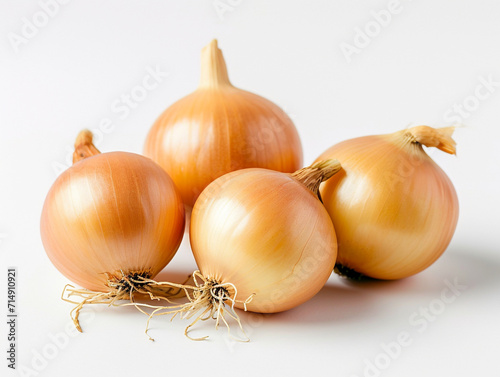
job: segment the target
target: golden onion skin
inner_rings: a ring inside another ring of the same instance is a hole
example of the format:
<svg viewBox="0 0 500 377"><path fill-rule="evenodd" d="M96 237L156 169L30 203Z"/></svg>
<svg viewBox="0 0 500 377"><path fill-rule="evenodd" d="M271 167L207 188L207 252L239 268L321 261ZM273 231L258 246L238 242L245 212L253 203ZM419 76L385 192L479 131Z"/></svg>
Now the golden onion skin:
<svg viewBox="0 0 500 377"><path fill-rule="evenodd" d="M144 154L162 166L174 181L180 192L187 209L191 209L198 196L209 183L226 173L245 168L257 167L291 173L300 168L302 163L302 149L298 133L291 119L277 105L258 95L234 87L229 81L226 67L222 54L215 40L202 50L202 72L200 86L196 91L178 101L165 110L156 121L149 132L145 143Z"/></svg>
<svg viewBox="0 0 500 377"><path fill-rule="evenodd" d="M109 291L105 273L140 271L148 271L152 279L173 257L181 242L184 231L184 208L180 197L172 181L160 167L149 159L136 154L123 152L112 152L95 155L81 160L60 175L49 191L43 207L41 219L41 235L44 247L51 261L62 274L75 283L90 290L105 292Z"/></svg>
<svg viewBox="0 0 500 377"><path fill-rule="evenodd" d="M254 312L271 313L287 310L299 305L313 297L323 286L329 277L335 264L337 249L335 231L328 214L319 200L307 187L287 174L263 169L246 169L230 173L214 181L201 194L193 209L190 227L190 237L193 253L201 273L208 279L222 284L231 282L237 290L237 300L244 300L255 294L247 309ZM236 306L243 309L243 304L239 302Z"/></svg>
<svg viewBox="0 0 500 377"><path fill-rule="evenodd" d="M362 137L345 141L333 146L318 157L317 161L327 158L337 158L344 169L320 186L320 191L323 202L332 219L338 238L338 264L354 271L373 278L390 280L404 278L415 274L430 266L445 251L453 236L458 220L458 201L455 189L446 174L424 151L421 144L416 142L405 130L394 134Z"/></svg>
<svg viewBox="0 0 500 377"><path fill-rule="evenodd" d="M337 234L339 246L337 264L372 278L392 280L411 276L427 268L439 258L450 242L458 222L458 200L454 187L447 175L424 151L421 144L413 142L406 137L403 131L394 134L362 137L345 141L332 147L318 157L317 161L334 157L340 161L343 170L321 185L320 191L323 202L332 219Z"/></svg>

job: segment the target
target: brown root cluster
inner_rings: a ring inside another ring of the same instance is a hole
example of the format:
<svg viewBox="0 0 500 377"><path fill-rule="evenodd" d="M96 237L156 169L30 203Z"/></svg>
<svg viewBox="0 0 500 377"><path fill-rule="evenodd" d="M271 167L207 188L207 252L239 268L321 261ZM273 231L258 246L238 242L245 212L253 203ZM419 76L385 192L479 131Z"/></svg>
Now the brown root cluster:
<svg viewBox="0 0 500 377"><path fill-rule="evenodd" d="M185 336L192 340L201 341L209 336L194 338L187 333L198 321L215 320L216 330L221 322L226 326L229 335L238 341L248 342L249 338L245 333L240 319L235 310L235 303L242 303L246 312L247 304L251 302L253 294L245 300L237 300L237 289L232 283L221 283L203 276L198 270L183 283L159 282L150 279L151 273L142 271L135 271L127 273L120 271L116 273L106 273L108 292L97 292L84 289L78 289L68 284L64 289L61 298L65 301L76 305L70 312L71 317L77 329L82 332L79 320L80 311L85 305L94 304L105 304L109 306L133 306L148 317L145 331L150 340L155 340L148 335L150 321L153 317L172 314L171 321L177 316L193 321L185 328ZM229 319L235 320L243 335L240 339L231 334ZM142 303L135 300L139 297L147 297L153 301L162 301L158 305ZM187 297L188 302L180 303L176 300ZM192 278L194 284L186 284ZM70 298L79 297L79 302Z"/></svg>
<svg viewBox="0 0 500 377"><path fill-rule="evenodd" d="M148 307L156 309L165 307L165 305L150 305L136 302L136 298L143 296L149 297L151 300L162 301L166 303L173 303L173 299L183 297L182 290L176 288L150 279L151 274L147 271L134 271L127 273L121 271L113 273L105 273L107 280L106 286L109 288L109 292L98 292L85 289L79 289L69 284L64 287L61 298L65 301L76 305L70 312L71 317L78 331L82 332L79 320L80 311L85 305L94 304L106 304L109 306L122 306L133 305L140 311L149 316L149 314L142 307ZM77 297L82 300L76 301L70 297ZM125 300L129 303L119 303Z"/></svg>
<svg viewBox="0 0 500 377"><path fill-rule="evenodd" d="M247 306L253 298L254 294L250 295L246 300L237 300L237 288L232 283L220 283L213 279L204 277L199 271L195 271L192 276L193 281L193 285L167 283L173 288L182 289L189 302L178 305L155 309L149 316L146 332L148 332L150 320L155 316L172 314L172 320L178 315L183 319L192 319L192 321L185 329L184 335L192 340L198 341L203 340L208 338L208 336L193 338L188 333L191 328L199 321L205 321L211 319L215 320L216 330L222 321L226 327L230 336L238 341L248 342L249 338L245 333L240 319L235 310L235 303L242 303L246 312ZM231 329L228 320L230 318L235 321L238 325L243 335L242 339L235 337L231 334Z"/></svg>

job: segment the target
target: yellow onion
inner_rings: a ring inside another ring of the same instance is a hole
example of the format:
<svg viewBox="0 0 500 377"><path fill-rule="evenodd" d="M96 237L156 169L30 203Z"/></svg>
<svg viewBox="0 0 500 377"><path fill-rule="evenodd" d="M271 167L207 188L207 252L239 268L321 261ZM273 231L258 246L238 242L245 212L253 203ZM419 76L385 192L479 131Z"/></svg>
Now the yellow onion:
<svg viewBox="0 0 500 377"><path fill-rule="evenodd" d="M422 146L435 147L449 154L455 154L455 143L451 136L454 128L435 129L427 126L420 126L390 134L356 138L336 144L318 157L318 161L327 158L337 158L342 165L343 170L321 186L320 191L324 204L331 217L337 233L339 245L336 271L352 277L362 275L380 279L399 279L418 273L431 265L444 252L452 238L458 221L458 199L451 181L440 167L427 155Z"/></svg>
<svg viewBox="0 0 500 377"><path fill-rule="evenodd" d="M44 204L41 219L41 236L47 255L58 270L71 281L91 291L75 289L69 290L69 295L78 296L84 299L76 309L75 323L79 329L78 313L82 304L97 302L113 302L120 299L132 299L134 292L149 294L164 294L151 280L172 259L181 242L184 232L184 208L180 197L171 179L157 164L145 157L136 154L123 152L101 153L92 145L92 134L88 131L82 131L75 142L74 165L60 175L49 191Z"/></svg>
<svg viewBox="0 0 500 377"><path fill-rule="evenodd" d="M290 173L300 168L302 163L302 151L299 136L290 118L276 105L264 98L252 93L234 87L229 80L225 62L221 50L216 46L218 41L214 40L202 50L201 77L198 89L167 108L155 122L147 137L143 154L151 158L164 168L174 181L187 208L191 209L196 199L205 187L215 179L225 174L239 169L255 167L270 169Z"/></svg>
<svg viewBox="0 0 500 377"><path fill-rule="evenodd" d="M213 317L226 323L224 305L228 304L229 315L237 319L232 309L235 307L262 313L280 312L298 306L312 297L321 289L329 277L335 264L337 249L335 232L328 214L317 196L319 184L337 172L341 168L336 160L328 160L300 170L291 175L265 169L255 168L236 171L218 178L203 191L193 209L190 226L190 237L192 250L199 269L194 275L196 286L192 287L191 301L180 310L192 314L201 309L205 310L198 318Z"/></svg>

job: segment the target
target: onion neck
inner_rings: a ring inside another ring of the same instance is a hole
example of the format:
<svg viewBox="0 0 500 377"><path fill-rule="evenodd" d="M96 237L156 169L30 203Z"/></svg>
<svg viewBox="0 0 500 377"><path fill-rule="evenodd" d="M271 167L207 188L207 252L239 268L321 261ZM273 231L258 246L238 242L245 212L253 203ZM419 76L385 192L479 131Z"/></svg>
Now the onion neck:
<svg viewBox="0 0 500 377"><path fill-rule="evenodd" d="M303 168L291 174L292 178L302 183L317 196L320 201L321 197L319 191L320 184L330 178L335 174L342 168L338 160L334 159L325 160L319 161L308 167Z"/></svg>
<svg viewBox="0 0 500 377"><path fill-rule="evenodd" d="M211 89L223 87L225 86L232 87L232 86L229 80L226 64L222 52L218 47L217 39L215 39L202 49L201 56L201 75L199 88L211 88Z"/></svg>
<svg viewBox="0 0 500 377"><path fill-rule="evenodd" d="M451 154L456 154L456 143L452 137L455 127L435 128L427 126L416 126L403 131L402 132L405 139L412 143L423 145L429 147L435 147L444 152Z"/></svg>
<svg viewBox="0 0 500 377"><path fill-rule="evenodd" d="M75 141L74 145L75 149L73 155L73 165L79 161L94 155L100 154L100 151L94 146L93 141L93 134L88 130L82 130L78 135Z"/></svg>

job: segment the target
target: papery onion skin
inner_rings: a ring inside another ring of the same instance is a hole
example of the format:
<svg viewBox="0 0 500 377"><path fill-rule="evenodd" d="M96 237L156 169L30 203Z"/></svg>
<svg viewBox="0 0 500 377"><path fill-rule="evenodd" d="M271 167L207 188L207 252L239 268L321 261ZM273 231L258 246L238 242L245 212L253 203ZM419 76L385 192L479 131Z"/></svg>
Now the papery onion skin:
<svg viewBox="0 0 500 377"><path fill-rule="evenodd" d="M45 200L41 218L41 234L44 247L51 261L62 274L80 286L93 291L108 292L106 273L141 271L146 272L149 278L153 278L174 256L181 242L184 231L184 210L180 196L168 175L156 164L148 158L133 153L119 152L113 152L94 155L78 162L61 174L51 188Z"/></svg>
<svg viewBox="0 0 500 377"><path fill-rule="evenodd" d="M411 129L388 135L367 136L345 141L333 146L318 157L318 161L327 158L337 158L342 165L343 170L321 185L320 192L325 206L331 217L336 230L339 244L337 263L342 267L373 278L390 280L404 278L415 274L427 268L438 259L450 243L458 221L458 198L452 183L446 174L427 154L411 134ZM415 135L420 138L420 133L439 137L447 145L431 142L429 137L420 139L449 153L455 153L454 144L451 135L439 135L439 131L423 126L413 128Z"/></svg>
<svg viewBox="0 0 500 377"><path fill-rule="evenodd" d="M299 305L311 298L321 289L331 274L336 260L337 244L334 228L328 214L319 200L307 187L289 175L264 169L245 169L227 174L211 183L200 196L193 209L190 227L191 246L199 269L206 278L222 284L231 283L237 290L237 300L245 300L254 293L252 301L246 306L249 311L271 313L287 310ZM243 303L237 302L236 307L243 308Z"/></svg>
<svg viewBox="0 0 500 377"><path fill-rule="evenodd" d="M197 197L208 184L217 178L229 172L245 168L257 167L291 173L300 168L302 163L302 149L299 136L290 118L278 106L266 99L255 94L233 87L229 81L224 60L215 40L202 51L202 75L199 89L178 101L165 110L156 121L148 134L143 154L151 158L164 168L174 181L180 192L187 208L191 209Z"/></svg>

